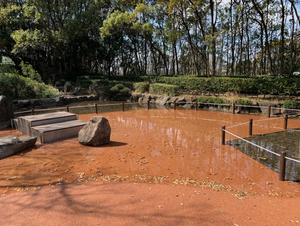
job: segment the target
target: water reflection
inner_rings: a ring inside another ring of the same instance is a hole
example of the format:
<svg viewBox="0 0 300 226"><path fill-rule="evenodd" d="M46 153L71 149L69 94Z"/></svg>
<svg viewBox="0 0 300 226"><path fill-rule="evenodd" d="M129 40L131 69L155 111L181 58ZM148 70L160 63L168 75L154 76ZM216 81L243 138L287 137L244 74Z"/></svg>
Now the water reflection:
<svg viewBox="0 0 300 226"><path fill-rule="evenodd" d="M280 132L262 135L252 137L244 138L249 141L262 147L277 153L279 154L283 151L286 151L286 156L300 161L300 130L288 130L286 131ZM259 148L239 139L226 142L230 145L254 159L260 162L264 165L278 173L279 171L279 163L280 157ZM287 159L286 164L286 179L300 182L300 163L295 162Z"/></svg>

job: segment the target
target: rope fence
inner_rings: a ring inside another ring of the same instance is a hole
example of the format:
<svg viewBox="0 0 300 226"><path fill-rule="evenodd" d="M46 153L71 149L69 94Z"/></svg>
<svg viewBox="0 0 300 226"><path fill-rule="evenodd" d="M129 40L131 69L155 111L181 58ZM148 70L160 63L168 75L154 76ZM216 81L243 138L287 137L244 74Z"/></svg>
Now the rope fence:
<svg viewBox="0 0 300 226"><path fill-rule="evenodd" d="M252 145L266 151L275 155L279 156L281 155L277 153L267 149L258 145L254 143L244 139L226 130L222 130L229 134L239 139Z"/></svg>
<svg viewBox="0 0 300 226"><path fill-rule="evenodd" d="M284 119L284 124L283 128L287 130L288 117L295 117L295 115L288 116L287 114L283 117L270 118L271 113L272 109L277 110L294 111L300 111L300 109L292 109L280 108L268 106L257 106L239 105L235 105L235 103L230 104L218 103L205 103L196 101L194 102L187 102L179 101L177 102L178 98L171 102L166 102L169 104L173 104L174 110L176 110L177 104L195 104L195 110L197 111L200 105L228 106L232 108L232 114L235 114L236 107L257 108L268 108L267 116L271 119L256 120L255 122L259 122L278 119ZM20 114L31 113L33 116L37 112L49 111L58 110L66 110L68 113L70 109L83 108L95 108L95 113L98 114L98 108L108 106L122 106L122 111L125 111L125 105L147 104L147 109L150 110L150 102L149 100L146 102L124 103L124 102L116 104L87 105L83 106L71 106L66 105L66 107L57 108L41 109L35 109L33 108L30 110L18 112L15 112L15 114ZM222 128L222 139L221 141L222 145L225 145L225 133L227 133L254 146L266 151L277 156L280 156L280 161L279 180L285 180L285 163L286 159L295 162L300 163L300 160L293 159L285 156L287 152L282 152L279 154L244 139L226 130L224 125ZM252 135L253 120L252 119L248 120L250 121L227 127L227 129L232 128L243 125L249 124L249 135Z"/></svg>
<svg viewBox="0 0 300 226"><path fill-rule="evenodd" d="M196 102L191 102L187 101L187 102L181 100L177 102L178 98L173 101L167 102L169 105L174 104L174 110L176 110L178 104L190 104L194 105L196 112L200 106L201 108L201 105L224 106L231 107L232 109L232 114L236 114L236 108L247 108L268 109L267 114L268 117L272 116L271 115L272 110L278 110L281 112L282 110L287 111L296 111L300 112L300 109L296 109L280 108L268 106L257 106L241 105L237 105L234 103L230 104L218 103L207 103L195 101ZM124 111L124 105L147 104L147 108L149 111L150 107L150 101L146 101L148 102L123 103L125 102L114 104L89 105L81 106L70 106L66 105L66 107L56 108L40 109L36 109L32 108L31 110L16 112L14 113L17 114L23 114L30 113L34 114L36 112L50 111L61 110L65 110L69 113L69 109L82 108L90 108L95 107L95 110L97 107L114 106L122 106L122 110ZM299 115L290 115L290 117L296 117Z"/></svg>
<svg viewBox="0 0 300 226"><path fill-rule="evenodd" d="M222 130L221 143L223 145L225 145L225 133L226 133L235 137L249 144L267 152L277 156L280 157L279 168L279 180L284 182L285 178L286 164L286 160L289 160L300 164L300 160L294 159L286 156L286 152L284 151L279 154L268 149L258 145L243 138L233 133L228 131L225 126L222 126ZM254 122L260 122L264 121L280 119L284 119L284 124L283 129L287 129L288 118L289 116L287 114L283 117L274 118L270 119L257 120ZM227 129L247 124L249 123L249 134L251 137L252 133L253 123L253 119L250 119L249 122L242 123L232 126L228 127Z"/></svg>

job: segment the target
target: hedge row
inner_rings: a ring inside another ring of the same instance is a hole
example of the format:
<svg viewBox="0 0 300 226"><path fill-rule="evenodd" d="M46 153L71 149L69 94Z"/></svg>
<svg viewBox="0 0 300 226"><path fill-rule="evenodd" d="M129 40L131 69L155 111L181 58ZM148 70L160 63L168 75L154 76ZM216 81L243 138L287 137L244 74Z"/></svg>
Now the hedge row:
<svg viewBox="0 0 300 226"><path fill-rule="evenodd" d="M78 76L76 82L77 80L77 83L81 84L82 82L86 84L93 84L93 81L102 80L108 80L113 81L111 80L120 81L127 81L138 82L142 81L142 80L141 76L113 76L95 75L87 75L83 76Z"/></svg>
<svg viewBox="0 0 300 226"><path fill-rule="evenodd" d="M174 96L178 94L178 90L179 90L178 86L174 85L164 84L156 83L154 84L150 84L149 91L149 93L153 94L162 95Z"/></svg>
<svg viewBox="0 0 300 226"><path fill-rule="evenodd" d="M296 101L285 101L282 107L284 108L291 109L300 109L300 103Z"/></svg>
<svg viewBox="0 0 300 226"><path fill-rule="evenodd" d="M105 79L95 79L91 80L85 80L77 81L76 85L81 87L86 88L90 86L88 85L94 84L98 84L100 86L113 86L117 84L121 84L133 90L133 86L134 82L124 81L112 81Z"/></svg>
<svg viewBox="0 0 300 226"><path fill-rule="evenodd" d="M149 85L151 85L147 82L140 82L138 83L134 83L133 86L134 90L138 92L139 93L144 93L149 91Z"/></svg>
<svg viewBox="0 0 300 226"><path fill-rule="evenodd" d="M231 92L250 94L272 94L294 95L298 95L300 84L300 79L294 78L281 78L267 79L261 78L257 79L249 78L222 78L218 77L204 78L191 78L169 77L142 76L143 80L154 83L160 83L176 85L178 86L180 90L185 91L201 93L215 93L213 94Z"/></svg>
<svg viewBox="0 0 300 226"><path fill-rule="evenodd" d="M197 101L201 103L209 103L226 104L232 103L232 102L226 99L212 96L200 96ZM234 101L235 104L240 105L252 105L252 101L249 99L243 98L239 98Z"/></svg>

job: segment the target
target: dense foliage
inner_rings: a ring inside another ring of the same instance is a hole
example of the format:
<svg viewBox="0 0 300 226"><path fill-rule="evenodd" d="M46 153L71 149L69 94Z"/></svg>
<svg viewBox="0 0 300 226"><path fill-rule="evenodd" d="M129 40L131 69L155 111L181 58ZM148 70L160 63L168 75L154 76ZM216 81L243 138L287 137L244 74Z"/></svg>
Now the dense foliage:
<svg viewBox="0 0 300 226"><path fill-rule="evenodd" d="M54 83L62 79L76 81L77 76L96 73L100 73L107 77L118 75L183 75L187 74L201 76L228 75L254 75L258 74L289 75L300 69L299 4L298 0L251 0L247 1L181 0L158 1L140 0L95 0L80 1L76 0L53 1L47 0L1 0L0 5L0 55L7 56L13 60L18 70L22 72L20 65L21 61L29 63L40 74L43 81Z"/></svg>
<svg viewBox="0 0 300 226"><path fill-rule="evenodd" d="M141 82L137 83L134 83L133 86L134 90L139 93L145 93L149 91L149 86L151 85L147 82Z"/></svg>
<svg viewBox="0 0 300 226"><path fill-rule="evenodd" d="M117 84L110 89L111 92L124 93L129 93L131 90L127 87L126 87L122 84Z"/></svg>
<svg viewBox="0 0 300 226"><path fill-rule="evenodd" d="M227 101L225 99L217 97L209 96L202 96L200 97L199 97L197 101L201 103L216 103L220 104L227 103Z"/></svg>
<svg viewBox="0 0 300 226"><path fill-rule="evenodd" d="M180 90L184 90L189 92L193 92L201 94L211 93L214 94L223 94L227 92L233 92L239 94L243 93L246 94L264 94L262 95L271 94L275 94L292 96L293 95L298 95L300 84L300 79L294 78L237 78L219 77L199 78L195 77L189 78L173 77L151 76L141 76L146 81L176 85L178 86Z"/></svg>
<svg viewBox="0 0 300 226"><path fill-rule="evenodd" d="M4 95L8 97L10 99L22 99L45 98L56 97L59 95L58 90L57 90L50 86L32 79L21 76L17 74L5 74L0 76L0 95Z"/></svg>
<svg viewBox="0 0 300 226"><path fill-rule="evenodd" d="M177 85L173 85L165 84L156 83L154 84L150 84L149 91L150 94L164 95L171 96L176 96L178 93L178 87Z"/></svg>
<svg viewBox="0 0 300 226"><path fill-rule="evenodd" d="M296 101L285 101L282 107L284 108L291 109L300 109L300 103Z"/></svg>
<svg viewBox="0 0 300 226"><path fill-rule="evenodd" d="M210 103L225 104L229 104L233 103L231 101L224 98L217 97L211 96L202 96L198 98L197 101L201 103ZM240 98L238 99L237 99L233 102L237 105L252 105L252 101L248 99L244 98Z"/></svg>

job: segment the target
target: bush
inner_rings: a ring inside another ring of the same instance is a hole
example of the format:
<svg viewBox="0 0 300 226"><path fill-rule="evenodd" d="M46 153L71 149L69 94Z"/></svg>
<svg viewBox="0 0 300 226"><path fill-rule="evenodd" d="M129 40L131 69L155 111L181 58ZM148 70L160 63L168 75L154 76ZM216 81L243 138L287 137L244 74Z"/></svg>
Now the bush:
<svg viewBox="0 0 300 226"><path fill-rule="evenodd" d="M296 101L285 101L282 107L284 108L291 109L300 109L300 103Z"/></svg>
<svg viewBox="0 0 300 226"><path fill-rule="evenodd" d="M300 79L294 78L283 78L279 77L269 78L262 77L248 78L240 78L218 77L173 77L151 76L140 76L144 81L167 84L177 85L181 91L195 92L199 93L211 93L215 94L218 93L223 94L227 92L241 93L258 95L259 94L267 94L294 95L298 95L298 91L297 87L300 87Z"/></svg>
<svg viewBox="0 0 300 226"><path fill-rule="evenodd" d="M145 82L138 82L140 83L135 83L133 84L133 88L139 93L144 93L149 91L149 83Z"/></svg>
<svg viewBox="0 0 300 226"><path fill-rule="evenodd" d="M221 104L226 103L226 100L218 97L206 96L203 96L199 97L197 101L201 103L216 103Z"/></svg>
<svg viewBox="0 0 300 226"><path fill-rule="evenodd" d="M235 103L238 105L250 105L248 106L252 105L252 101L248 99L244 99L240 98L236 100L235 99Z"/></svg>
<svg viewBox="0 0 300 226"><path fill-rule="evenodd" d="M131 90L133 90L133 86L134 82L122 81L108 81L108 84L112 86L119 85L117 84L121 84L123 85Z"/></svg>
<svg viewBox="0 0 300 226"><path fill-rule="evenodd" d="M15 99L22 99L43 98L50 98L59 96L59 93L57 89L53 88L53 87L25 77L21 76L17 74L5 74L1 76L0 77L0 95L4 95L8 97L10 100Z"/></svg>
<svg viewBox="0 0 300 226"><path fill-rule="evenodd" d="M103 86L98 88L100 89L98 90L105 92L111 92L111 88L114 86Z"/></svg>
<svg viewBox="0 0 300 226"><path fill-rule="evenodd" d="M130 90L127 86L126 88L123 84L118 84L114 86L110 89L110 91L115 92L127 93L131 91Z"/></svg>
<svg viewBox="0 0 300 226"><path fill-rule="evenodd" d="M27 63L24 63L22 60L20 65L22 70L23 75L33 80L35 80L41 83L42 81L41 77L39 73L35 71L31 64Z"/></svg>
<svg viewBox="0 0 300 226"><path fill-rule="evenodd" d="M149 93L153 94L162 95L174 96L177 95L179 88L177 85L162 84L156 83L155 84L151 84L149 89Z"/></svg>
<svg viewBox="0 0 300 226"><path fill-rule="evenodd" d="M15 65L7 64L0 64L0 75L2 75L6 73L17 73L17 70L15 69Z"/></svg>

